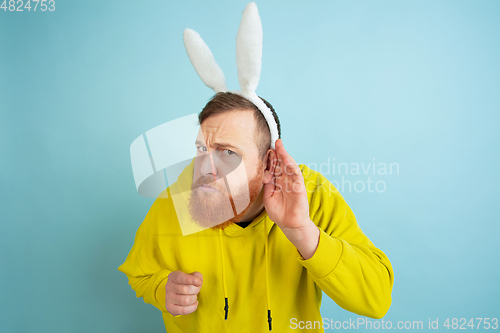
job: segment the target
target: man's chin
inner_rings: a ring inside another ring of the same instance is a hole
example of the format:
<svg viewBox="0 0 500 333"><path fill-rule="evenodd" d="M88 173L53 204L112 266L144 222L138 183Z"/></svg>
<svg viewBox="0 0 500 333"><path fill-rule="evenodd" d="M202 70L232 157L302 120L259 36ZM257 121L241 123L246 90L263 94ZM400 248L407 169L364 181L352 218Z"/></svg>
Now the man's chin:
<svg viewBox="0 0 500 333"><path fill-rule="evenodd" d="M224 229L241 220L248 210L250 206L250 202L245 209L235 216L231 205L221 205L221 201L216 200L215 197L211 199L211 194L207 196L201 194L201 198L197 195L194 196L191 201L189 207L192 221L202 228L219 229Z"/></svg>
<svg viewBox="0 0 500 333"><path fill-rule="evenodd" d="M211 228L219 228L223 229L232 224L231 219L235 215L230 205L223 205L224 196L219 192L205 192L198 189L193 190L191 199L189 203L189 209L192 221L199 226L206 229Z"/></svg>

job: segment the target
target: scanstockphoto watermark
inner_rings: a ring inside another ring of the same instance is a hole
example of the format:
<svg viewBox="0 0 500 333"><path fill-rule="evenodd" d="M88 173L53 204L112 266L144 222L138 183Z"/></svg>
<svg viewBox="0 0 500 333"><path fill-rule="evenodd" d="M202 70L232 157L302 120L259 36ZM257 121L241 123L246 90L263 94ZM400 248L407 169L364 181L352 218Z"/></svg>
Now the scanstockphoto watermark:
<svg viewBox="0 0 500 333"><path fill-rule="evenodd" d="M327 177L335 188L342 193L349 192L364 193L362 192L375 193L384 193L387 189L388 177L399 176L400 170L400 165L396 162L391 162L377 161L375 157L370 162L340 162L333 158L328 157L326 162L319 163L311 163L305 164L312 170L320 172L323 176Z"/></svg>
<svg viewBox="0 0 500 333"><path fill-rule="evenodd" d="M418 330L424 328L424 321L399 321L393 324L391 321L379 320L372 320L364 318L358 318L355 320L352 319L341 321L330 318L322 318L322 321L300 321L296 318L290 318L290 329L306 330L310 329L339 330L356 330L363 329L370 330L387 329Z"/></svg>
<svg viewBox="0 0 500 333"><path fill-rule="evenodd" d="M446 318L428 318L428 320L407 320L391 321L382 319L380 320L373 320L366 318L360 317L354 320L352 319L341 321L330 318L322 318L322 321L317 320L313 321L305 321L294 318L290 318L290 328L301 330L315 329L334 330L357 330L361 329L370 330L383 330L387 329L410 330L437 330L441 329L452 330L463 329L474 330L499 330L499 319L494 317Z"/></svg>

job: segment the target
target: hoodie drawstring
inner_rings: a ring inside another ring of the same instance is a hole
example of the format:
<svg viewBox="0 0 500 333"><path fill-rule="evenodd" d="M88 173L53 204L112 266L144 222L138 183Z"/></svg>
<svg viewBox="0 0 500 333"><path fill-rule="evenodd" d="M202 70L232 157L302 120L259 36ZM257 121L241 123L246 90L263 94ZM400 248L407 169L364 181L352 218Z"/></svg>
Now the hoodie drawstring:
<svg viewBox="0 0 500 333"><path fill-rule="evenodd" d="M269 331L273 330L272 329L272 325L271 320L272 322L271 313L270 300L268 274L268 265L269 267L268 260L268 242L267 231L266 218L264 218L264 227L265 247L265 252L266 272L266 283L267 303L267 315L268 319L267 319L269 326Z"/></svg>
<svg viewBox="0 0 500 333"><path fill-rule="evenodd" d="M266 284L267 306L267 320L269 327L269 331L273 330L272 329L272 322L270 302L269 284L268 271L269 273L268 250L268 246L267 227L266 220L264 217L264 226L265 248L265 256ZM223 291L224 289L225 304L224 308L225 312L225 320L227 320L228 314L228 301L226 284L225 275L225 270L223 250L222 233L222 229L219 228L220 249L221 257L222 269Z"/></svg>
<svg viewBox="0 0 500 333"><path fill-rule="evenodd" d="M225 304L224 308L225 312L225 320L227 320L228 314L228 307L229 309L228 302L227 292L225 276L224 257L223 253L222 236L222 229L219 228L219 229L220 248L222 267L222 271L223 287L225 300Z"/></svg>

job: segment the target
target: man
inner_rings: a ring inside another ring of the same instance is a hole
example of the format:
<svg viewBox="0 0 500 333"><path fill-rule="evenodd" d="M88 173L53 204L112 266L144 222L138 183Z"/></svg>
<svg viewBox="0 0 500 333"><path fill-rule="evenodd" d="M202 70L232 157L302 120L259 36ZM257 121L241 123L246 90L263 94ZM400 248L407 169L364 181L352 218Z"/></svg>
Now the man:
<svg viewBox="0 0 500 333"><path fill-rule="evenodd" d="M264 332L270 330L281 332L293 331L297 322L311 322L311 332L324 332L320 310L322 290L343 309L372 318L382 318L390 308L393 279L393 270L387 256L363 234L352 211L338 191L324 176L302 164L297 164L285 149L280 138L272 150L268 124L257 107L242 96L228 92L218 92L199 114L200 133L196 139L197 155L175 182L157 198L137 232L134 244L126 260L118 269L126 274L137 296L161 310L167 332ZM176 194L190 192L188 209L193 221L204 230L183 236L182 228L185 221L178 218L175 202ZM272 112L280 133L279 121L273 107L262 99ZM241 176L237 179L227 180L235 173ZM243 165L245 172L234 172ZM222 208L228 201L231 208Z"/></svg>

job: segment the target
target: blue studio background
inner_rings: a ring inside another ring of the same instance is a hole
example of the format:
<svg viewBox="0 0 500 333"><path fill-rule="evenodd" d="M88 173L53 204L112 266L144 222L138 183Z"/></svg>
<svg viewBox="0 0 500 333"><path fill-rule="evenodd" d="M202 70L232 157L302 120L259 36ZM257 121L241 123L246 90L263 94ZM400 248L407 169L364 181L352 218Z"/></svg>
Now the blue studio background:
<svg viewBox="0 0 500 333"><path fill-rule="evenodd" d="M283 143L297 162L316 167L340 188L365 234L390 257L395 275L392 305L384 321L422 321L427 332L429 320L439 319L440 330L446 318L500 318L499 198L500 24L500 2L495 0L315 1L257 1L264 29L263 69L257 93L271 102L281 118ZM201 82L189 61L181 38L185 27L199 31L226 75L229 90L238 90L234 40L246 1L56 1L56 11L16 12L0 10L0 220L0 332L165 332L160 311L137 297L118 268L132 246L136 231L154 200L137 194L130 162L130 145L136 137L160 124L201 110L213 92ZM324 318L353 321L359 316L343 310L324 294L321 311ZM376 163L377 172L362 172L371 163ZM347 163L349 171L338 172L338 163ZM384 175L380 167L394 165ZM359 165L359 175L351 169Z"/></svg>

